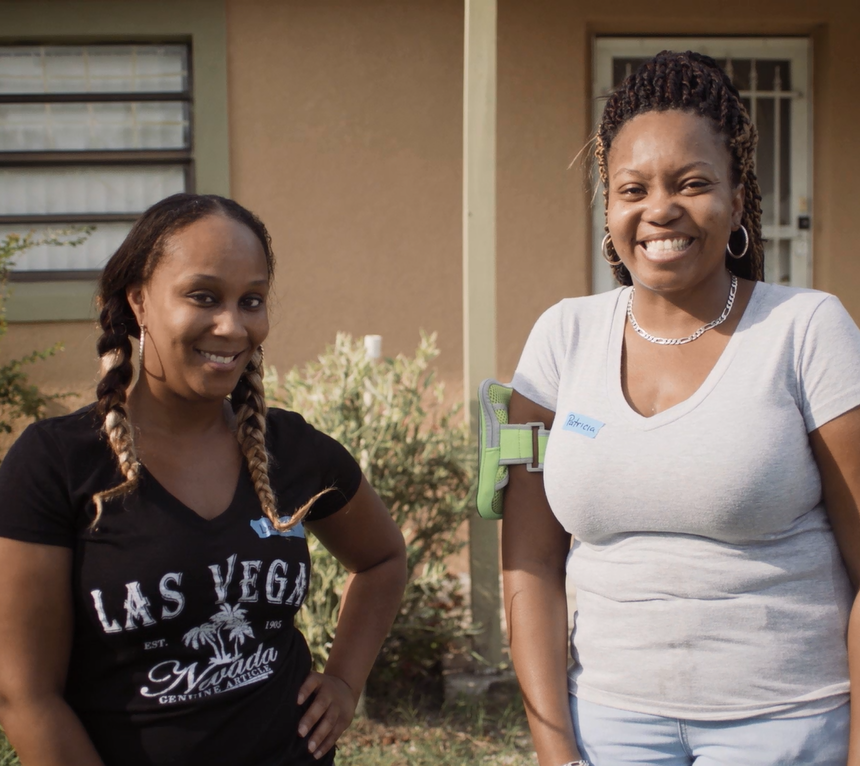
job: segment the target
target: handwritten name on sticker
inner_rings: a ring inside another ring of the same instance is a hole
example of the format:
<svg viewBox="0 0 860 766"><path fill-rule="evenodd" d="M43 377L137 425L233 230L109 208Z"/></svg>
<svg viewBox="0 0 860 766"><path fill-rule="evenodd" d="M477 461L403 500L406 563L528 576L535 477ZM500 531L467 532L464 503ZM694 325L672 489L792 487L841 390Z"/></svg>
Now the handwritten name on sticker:
<svg viewBox="0 0 860 766"><path fill-rule="evenodd" d="M592 439L596 438L597 434L605 424L602 422L574 412L570 412L566 417L563 427L564 430L575 432Z"/></svg>
<svg viewBox="0 0 860 766"><path fill-rule="evenodd" d="M277 531L266 516L259 519L250 521L250 525L260 538L264 539L273 536L306 538L303 527L301 523L289 530L281 532ZM290 520L291 516L282 516L279 520L284 523Z"/></svg>

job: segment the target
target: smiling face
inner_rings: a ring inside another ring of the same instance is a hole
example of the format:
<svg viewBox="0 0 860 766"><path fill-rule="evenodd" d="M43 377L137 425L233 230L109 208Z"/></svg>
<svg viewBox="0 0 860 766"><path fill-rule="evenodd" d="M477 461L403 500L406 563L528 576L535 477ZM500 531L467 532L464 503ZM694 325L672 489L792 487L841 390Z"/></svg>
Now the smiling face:
<svg viewBox="0 0 860 766"><path fill-rule="evenodd" d="M678 110L644 112L626 122L613 140L608 158L608 198L607 221L614 248L630 272L635 284L657 291L670 291L694 288L719 275L725 270L725 249L731 232L741 225L744 198L743 187L732 182L731 158L724 141L705 117Z"/></svg>
<svg viewBox="0 0 860 766"><path fill-rule="evenodd" d="M145 365L150 387L164 387L173 394L188 400L220 400L232 392L254 351L266 338L269 327L266 301L269 290L268 264L261 242L248 227L226 216L212 215L194 222L170 236L163 255L147 283L128 288L127 296L139 323L146 326Z"/></svg>

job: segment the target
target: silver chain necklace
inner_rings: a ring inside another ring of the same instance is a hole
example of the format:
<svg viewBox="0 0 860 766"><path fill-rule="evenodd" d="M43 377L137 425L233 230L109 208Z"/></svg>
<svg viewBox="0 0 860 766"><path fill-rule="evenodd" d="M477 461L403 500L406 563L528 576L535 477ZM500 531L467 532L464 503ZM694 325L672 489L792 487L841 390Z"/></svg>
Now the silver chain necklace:
<svg viewBox="0 0 860 766"><path fill-rule="evenodd" d="M737 291L738 279L736 275L732 274L731 279L731 285L726 305L720 316L716 319L704 325L687 337L674 339L661 338L651 335L641 328L634 317L632 308L635 292L635 287L631 289L627 307L627 316L631 326L638 335L649 342L660 345L683 345L698 339L701 335L723 323L728 317L731 311Z"/></svg>

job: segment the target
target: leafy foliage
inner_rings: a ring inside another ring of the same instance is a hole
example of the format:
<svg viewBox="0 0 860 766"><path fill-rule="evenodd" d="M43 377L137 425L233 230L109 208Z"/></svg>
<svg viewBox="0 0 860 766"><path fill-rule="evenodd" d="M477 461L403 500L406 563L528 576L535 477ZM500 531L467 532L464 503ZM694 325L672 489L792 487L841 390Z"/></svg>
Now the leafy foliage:
<svg viewBox="0 0 860 766"><path fill-rule="evenodd" d="M43 417L45 405L52 397L44 395L37 387L28 383L24 368L35 361L48 358L61 350L61 344L56 344L47 350L33 352L21 358L9 361L0 366L0 432L10 433L14 420L21 417L36 419ZM50 232L37 236L32 232L22 235L11 233L0 239L0 338L7 332L7 323L5 315L5 300L8 293L9 272L16 256L29 249L43 244L76 246L84 242L92 229L84 228Z"/></svg>
<svg viewBox="0 0 860 766"><path fill-rule="evenodd" d="M413 357L401 356L375 361L368 358L361 341L342 333L318 360L281 376L271 367L265 381L270 402L299 412L312 424L344 445L358 460L366 476L390 510L406 539L409 580L400 612L367 686L370 697L388 686L392 680L421 682L433 677L441 681L441 658L454 641L467 635L465 605L457 577L447 572L443 561L465 545L456 532L469 513L476 460L468 430L458 416L459 407L444 407L444 385L435 383L431 363L439 354L434 336L423 335ZM311 537L312 573L308 599L298 620L319 666L325 663L335 631L338 605L346 574L340 565Z"/></svg>
<svg viewBox="0 0 860 766"><path fill-rule="evenodd" d="M9 743L2 729L0 729L0 766L20 766L20 762L15 752Z"/></svg>

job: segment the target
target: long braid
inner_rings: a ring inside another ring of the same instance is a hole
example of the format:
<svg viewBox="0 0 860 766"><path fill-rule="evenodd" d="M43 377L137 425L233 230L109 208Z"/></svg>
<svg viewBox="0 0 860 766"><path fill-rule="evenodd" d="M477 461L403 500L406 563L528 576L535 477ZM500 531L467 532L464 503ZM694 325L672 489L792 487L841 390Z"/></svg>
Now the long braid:
<svg viewBox="0 0 860 766"><path fill-rule="evenodd" d="M332 489L326 489L315 495L292 514L288 521L282 522L279 515L277 501L271 486L269 476L269 457L266 445L266 420L267 406L262 378L263 368L263 348L257 348L231 396L231 403L236 416L238 440L264 513L277 531L286 531L298 525L307 514L317 499Z"/></svg>
<svg viewBox="0 0 860 766"><path fill-rule="evenodd" d="M597 161L603 188L604 211L608 210L608 199L609 195L608 184L608 163L606 146L599 132L595 140L595 157ZM627 269L620 260L611 238L607 243L607 250L615 263L610 264L613 275L621 285L632 285L632 279ZM604 218L604 234L609 234L608 223Z"/></svg>
<svg viewBox="0 0 860 766"><path fill-rule="evenodd" d="M257 494L264 512L273 524L278 521L277 502L268 477L269 459L265 443L267 405L265 400L261 376L262 362L262 350L257 348L231 396L232 404L237 420L237 437L244 456Z"/></svg>
<svg viewBox="0 0 860 766"><path fill-rule="evenodd" d="M758 136L756 127L750 123L748 131L733 141L731 148L740 166L740 177L744 187L745 196L742 223L748 231L750 256L739 260L732 259L733 271L740 276L759 281L764 280L764 242L761 229L761 194L754 168L754 159ZM743 243L739 241L732 249L738 252ZM742 267L748 267L747 273L739 272Z"/></svg>
<svg viewBox="0 0 860 766"><path fill-rule="evenodd" d="M97 387L97 411L103 420L103 428L125 481L119 485L94 495L95 516L90 527L95 528L103 512L105 501L119 497L133 491L139 483L140 465L134 445L133 434L126 407L127 391L133 376L131 357L132 348L128 328L130 321L137 328L136 320L125 309L123 297L114 296L105 303L100 314L100 323L104 332L96 343L101 363L101 378Z"/></svg>
<svg viewBox="0 0 860 766"><path fill-rule="evenodd" d="M743 186L745 196L742 223L749 233L749 250L743 259L726 258L726 267L740 277L756 280L764 279L764 245L761 232L761 195L754 167L757 133L737 90L723 70L710 57L694 52L678 53L664 51L641 65L637 71L628 76L610 96L605 106L595 143L595 158L603 185L604 209L608 210L608 157L613 140L624 123L636 115L651 111L678 109L694 112L710 119L719 134L723 136L731 156L733 182ZM616 280L623 285L633 284L630 273L623 264L611 265ZM743 236L733 232L730 242L735 253L743 246ZM607 252L617 260L615 248L611 241L607 245Z"/></svg>

